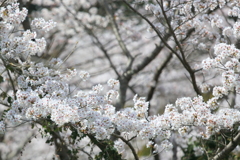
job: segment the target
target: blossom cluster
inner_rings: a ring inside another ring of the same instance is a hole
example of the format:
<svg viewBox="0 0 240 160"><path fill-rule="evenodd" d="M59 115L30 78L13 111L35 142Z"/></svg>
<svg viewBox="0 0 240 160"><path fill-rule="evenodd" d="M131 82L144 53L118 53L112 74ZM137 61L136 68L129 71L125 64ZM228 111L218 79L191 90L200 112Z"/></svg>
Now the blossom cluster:
<svg viewBox="0 0 240 160"><path fill-rule="evenodd" d="M147 147L152 146L157 153L160 148L165 149L171 149L172 145L169 140L173 132L177 131L182 137L190 132L192 126L197 127L205 127L205 131L199 134L205 138L207 138L221 129L232 129L234 124L240 121L240 111L232 108L220 108L219 103L220 99L235 90L240 94L240 84L239 79L240 65L239 61L240 55L240 50L233 45L222 43L216 44L214 48L214 57L203 60L202 65L203 70L217 69L221 73L222 79L222 85L213 87L212 93L213 97L204 102L202 95L193 98L187 97L180 98L176 100L175 104L168 104L163 114L148 116L149 102L145 102L145 98L136 96L133 99L133 106L116 112L112 103L118 96L119 81L114 79L108 81L109 90L103 94L103 86L100 84L93 86L92 89L87 91L81 90L74 94L70 94L70 88L68 82L73 76L79 76L83 81L87 81L90 76L88 72L82 71L78 74L76 70L72 69L63 70L62 66L63 62L59 59L53 59L49 60L48 64L35 62L31 61L31 56L44 51L47 42L42 38L38 39L36 33L28 30L17 36L12 35L15 25L19 25L23 21L27 14L26 9L20 11L16 2L0 8L0 13L4 20L0 22L1 57L4 61L17 60L17 64L21 72L17 80L18 88L16 92L14 101L10 104L11 108L6 112L5 117L0 123L0 134L6 130L6 124L17 125L27 121L35 122L44 119L49 119L60 127L69 123L74 124L79 132L94 135L97 139L101 140L109 138L115 129L124 134L129 135L135 135L143 139L148 140ZM190 21L181 26L176 26L176 32L183 35L190 27L195 27L200 35L208 35L209 40L212 35L205 26L201 31L198 26L200 19L203 23L209 16L204 15L199 19ZM225 36L229 36L233 32L236 39L240 36L239 22L234 23L233 28L224 28L222 20L219 17L212 15L211 20L211 27L215 27L223 29ZM221 8L227 3L222 0L217 3L210 1L207 5L205 2L193 3L193 6L200 12L210 6L211 10L215 9L218 5ZM57 24L52 21L46 21L40 18L33 20L32 25L37 29L50 30ZM182 17L176 17L179 23L183 21L185 15L190 15L192 4L186 1L183 8L177 1L173 4L181 9ZM145 8L150 11L159 18L163 18L162 9L156 5L147 5ZM117 140L114 145L121 154L124 150L124 145L122 141ZM161 24L154 24L162 33L165 29L165 26ZM150 141L157 137L161 142L160 146ZM202 89L204 93L210 91L209 86L203 85ZM231 16L236 16L235 7ZM167 16L172 16L171 12L167 12ZM206 48L206 46L202 45L198 48ZM167 3L163 7L168 8ZM201 152L198 148L195 152ZM218 112L214 111L219 108Z"/></svg>
<svg viewBox="0 0 240 160"><path fill-rule="evenodd" d="M19 8L19 4L17 3L14 3L10 4L5 7L1 7L0 14L0 15L3 19L0 23L0 30L1 36L0 34L1 45L0 43L1 50L1 54L3 58L6 58L6 60L11 59L19 60L22 59L29 60L30 55L35 55L36 53L40 53L44 50L46 45L46 41L42 38L36 38L36 33L29 30L23 32L21 36L16 36L12 37L11 35L13 32L17 32L17 30L15 30L25 18L27 15L27 9L25 8L24 7L21 11Z"/></svg>
<svg viewBox="0 0 240 160"><path fill-rule="evenodd" d="M18 60L16 65L21 72L17 79L18 89L15 96L16 98L11 104L11 108L6 112L5 117L1 122L1 133L5 131L6 122L11 125L17 125L27 121L36 121L49 118L58 125L61 126L67 123L79 123L79 130L89 133L94 134L97 139L107 139L114 130L113 124L110 119L110 115L114 114L114 107L110 105L111 101L118 96L118 94L115 89L119 82L112 79L107 82L112 89L104 95L100 92L104 89L100 84L95 86L89 91L80 91L71 97L68 82L72 77L77 75L76 69L71 69L63 70L62 67L63 62L59 59L52 59L48 61L48 63L39 62L34 62L31 60L31 56L41 52L45 49L46 43L43 38L38 39L36 33L29 30L25 31L20 31L22 36L10 36L12 33L15 26L20 24L25 18L27 13L25 8L20 12L18 3L11 3L5 7L1 7L1 17L3 17L3 21L1 21L1 54L6 63L12 59ZM41 29L47 31L53 28L57 24L51 20L46 22L43 18L33 19L32 24L33 29ZM89 74L85 71L79 72L79 77L86 81L89 77ZM15 18L19 21L14 21Z"/></svg>
<svg viewBox="0 0 240 160"><path fill-rule="evenodd" d="M238 90L236 90L239 94L239 90L236 88L239 88L239 76L240 66L239 62L240 54L240 50L238 49L233 45L228 45L224 43L220 43L215 46L214 49L215 58L208 58L204 60L203 59L202 66L204 70L214 69L218 69L222 76L222 81L223 85L221 86L217 86L213 88L213 95L216 97L220 97L220 98L224 95L226 95L235 88Z"/></svg>
<svg viewBox="0 0 240 160"><path fill-rule="evenodd" d="M232 45L238 43L240 32L239 21L230 19L233 17L239 17L239 1L233 1L222 0L218 1L214 0L204 1L192 1L184 0L182 1L161 2L157 3L152 2L145 5L145 10L151 13L155 19L151 22L159 32L164 35L168 30L171 27L177 37L177 41L181 43L184 40L183 50L191 50L195 53L199 50L203 51L202 53L206 53L210 52L210 57L206 58L203 60L200 68L203 69L203 73L210 72L215 70L221 77L221 83L217 86L206 84L206 83L201 86L202 93L206 93L211 92L211 95L206 101L200 96L192 98L188 97L180 98L176 101L175 105L170 104L166 106L164 114L160 116L154 116L158 118L161 117L166 120L165 126L158 126L167 130L178 130L179 134L183 136L190 133L192 129L192 126L203 127L206 129L199 135L207 138L222 129L232 129L234 124L238 123L240 114L239 110L231 108L228 106L224 108L220 105L222 99L227 97L230 93L235 93L239 94L240 82L239 76L240 62L239 64L240 53L239 46ZM190 31L194 29L194 30L189 39ZM166 23L167 20L171 26L167 26ZM152 131L148 135L154 135ZM148 121L152 119L147 116ZM222 14L218 14L221 9ZM230 114L234 115L231 117L228 115Z"/></svg>
<svg viewBox="0 0 240 160"><path fill-rule="evenodd" d="M12 3L8 1L8 3L11 3L11 5L7 5L6 7L1 7L0 14L0 15L3 20L4 21L8 23L13 25L17 25L21 24L22 21L25 20L27 13L28 12L26 8L23 8L21 11L19 8L18 3Z"/></svg>
<svg viewBox="0 0 240 160"><path fill-rule="evenodd" d="M56 22L51 21L53 20L46 21L42 18L36 18L32 21L31 25L34 27L35 30L45 30L43 31L47 32L52 29L56 26Z"/></svg>

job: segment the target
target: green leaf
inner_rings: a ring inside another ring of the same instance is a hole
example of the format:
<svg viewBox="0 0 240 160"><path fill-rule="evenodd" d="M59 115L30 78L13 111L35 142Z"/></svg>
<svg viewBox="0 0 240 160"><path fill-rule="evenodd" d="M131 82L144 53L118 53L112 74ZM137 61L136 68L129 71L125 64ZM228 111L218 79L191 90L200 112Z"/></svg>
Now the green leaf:
<svg viewBox="0 0 240 160"><path fill-rule="evenodd" d="M8 103L10 103L11 105L12 101L12 97L8 97L7 99Z"/></svg>
<svg viewBox="0 0 240 160"><path fill-rule="evenodd" d="M31 126L32 130L34 127L34 123L32 123Z"/></svg>
<svg viewBox="0 0 240 160"><path fill-rule="evenodd" d="M6 69L11 70L9 71L14 72L14 67L12 65L8 64L6 67Z"/></svg>
<svg viewBox="0 0 240 160"><path fill-rule="evenodd" d="M1 75L0 78L0 83L4 82L4 79Z"/></svg>

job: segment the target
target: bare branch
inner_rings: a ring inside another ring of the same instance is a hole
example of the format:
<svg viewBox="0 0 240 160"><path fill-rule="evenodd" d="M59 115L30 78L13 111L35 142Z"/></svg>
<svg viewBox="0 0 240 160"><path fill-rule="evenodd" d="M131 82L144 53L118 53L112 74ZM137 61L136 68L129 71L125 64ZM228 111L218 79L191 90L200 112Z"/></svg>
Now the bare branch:
<svg viewBox="0 0 240 160"><path fill-rule="evenodd" d="M158 80L164 68L166 68L167 64L169 63L172 58L172 54L173 53L169 54L167 58L164 62L157 70L154 75L153 80L156 84L155 83L153 87L152 85L149 91L148 90L148 94L146 100L146 101L150 101L152 98L155 90L157 86ZM149 105L148 114L149 115L150 115L150 111L151 105Z"/></svg>
<svg viewBox="0 0 240 160"><path fill-rule="evenodd" d="M113 31L115 35L119 45L125 54L129 59L131 62L133 59L133 58L126 46L122 39L121 35L120 35L118 26L109 7L109 5L105 0L101 0L103 1L103 5L110 20L112 27Z"/></svg>

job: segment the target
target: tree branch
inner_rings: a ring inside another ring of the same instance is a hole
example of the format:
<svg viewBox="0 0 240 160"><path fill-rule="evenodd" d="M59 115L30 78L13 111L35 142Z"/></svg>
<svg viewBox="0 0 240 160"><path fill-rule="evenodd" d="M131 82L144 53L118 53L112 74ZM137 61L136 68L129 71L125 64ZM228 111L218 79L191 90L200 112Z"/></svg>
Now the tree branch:
<svg viewBox="0 0 240 160"><path fill-rule="evenodd" d="M215 156L214 155L213 160L220 160L229 155L231 151L233 151L237 146L240 142L240 131L235 138L234 136L234 139L221 151Z"/></svg>
<svg viewBox="0 0 240 160"><path fill-rule="evenodd" d="M139 160L139 159L135 150L131 143L127 140L121 136L116 134L113 134L113 136L114 136L118 138L119 138L128 145L132 152L134 156L135 160Z"/></svg>
<svg viewBox="0 0 240 160"><path fill-rule="evenodd" d="M201 95L201 93L197 85L196 80L195 73L192 69L191 67L186 60L183 49L182 50L182 46L177 38L175 33L171 25L165 12L163 4L163 0L161 0L161 3L157 0L158 3L161 8L162 12L167 24L170 31L170 33L173 37L175 42L178 47L182 57L181 58L179 57L181 56L177 57L181 59L181 61L186 70L189 72L192 82L193 87L195 91L198 95Z"/></svg>
<svg viewBox="0 0 240 160"><path fill-rule="evenodd" d="M157 70L155 74L154 73L153 81L157 83L153 86L151 86L150 91L149 89L148 94L146 100L146 101L150 101L152 98L155 90L157 86L158 80L164 68L165 68L172 58L172 54L173 53L169 54L167 58L164 62ZM148 114L150 117L150 111L151 105L149 105Z"/></svg>

